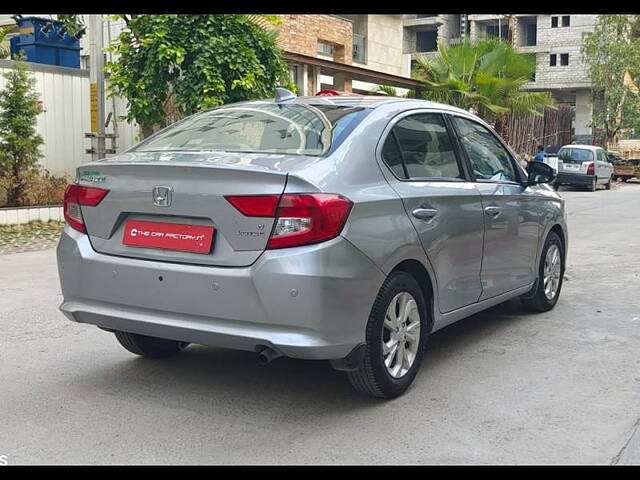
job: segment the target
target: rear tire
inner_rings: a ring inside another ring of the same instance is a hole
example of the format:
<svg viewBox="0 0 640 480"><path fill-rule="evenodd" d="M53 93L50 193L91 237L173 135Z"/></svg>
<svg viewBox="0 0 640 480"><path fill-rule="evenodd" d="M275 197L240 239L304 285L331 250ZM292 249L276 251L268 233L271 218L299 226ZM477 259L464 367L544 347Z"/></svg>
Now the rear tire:
<svg viewBox="0 0 640 480"><path fill-rule="evenodd" d="M606 190L611 190L612 186L613 179L614 178L610 177L608 182L605 185Z"/></svg>
<svg viewBox="0 0 640 480"><path fill-rule="evenodd" d="M387 398L397 397L406 391L413 381L420 366L428 337L427 305L421 289L414 277L407 273L400 271L390 274L383 284L373 305L366 328L366 346L364 356L357 370L346 373L355 390L374 397Z"/></svg>
<svg viewBox="0 0 640 480"><path fill-rule="evenodd" d="M545 312L553 309L559 298L562 286L565 267L564 262L565 257L564 250L561 239L555 232L551 231L547 237L542 253L539 266L538 279L535 286L535 291L530 293L525 297L520 298L522 305L526 310L534 312ZM558 256L559 267L547 269L547 265L551 262L552 258L546 257L552 257L557 250ZM555 289L548 283L552 281L557 281L557 285ZM550 299L549 294L552 290L554 292Z"/></svg>
<svg viewBox="0 0 640 480"><path fill-rule="evenodd" d="M595 192L596 190L596 180L594 179L591 185L587 187L590 192Z"/></svg>
<svg viewBox="0 0 640 480"><path fill-rule="evenodd" d="M183 342L141 335L133 333L120 331L115 331L114 334L121 345L130 352L144 357L153 358L165 358L176 354L182 351L188 346L188 342Z"/></svg>

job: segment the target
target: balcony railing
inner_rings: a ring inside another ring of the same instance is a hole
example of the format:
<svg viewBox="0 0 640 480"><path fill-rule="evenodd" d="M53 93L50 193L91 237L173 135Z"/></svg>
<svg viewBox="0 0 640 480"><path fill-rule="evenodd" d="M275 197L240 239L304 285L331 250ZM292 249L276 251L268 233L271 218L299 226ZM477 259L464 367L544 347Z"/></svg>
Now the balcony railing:
<svg viewBox="0 0 640 480"><path fill-rule="evenodd" d="M366 63L366 37L362 35L357 34L353 34L353 53L352 55L353 61L361 63Z"/></svg>

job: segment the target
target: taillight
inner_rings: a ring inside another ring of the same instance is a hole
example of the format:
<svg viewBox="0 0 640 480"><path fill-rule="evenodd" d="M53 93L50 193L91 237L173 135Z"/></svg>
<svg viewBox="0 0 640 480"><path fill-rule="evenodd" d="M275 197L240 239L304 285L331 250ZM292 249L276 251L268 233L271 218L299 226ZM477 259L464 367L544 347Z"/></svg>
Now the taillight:
<svg viewBox="0 0 640 480"><path fill-rule="evenodd" d="M275 217L275 224L270 238L267 245L267 249L274 249L304 245L322 242L334 238L340 234L348 217L353 204L349 199L337 194L283 194L280 198L276 195L236 196L225 196L227 200L246 216Z"/></svg>
<svg viewBox="0 0 640 480"><path fill-rule="evenodd" d="M353 204L349 199L337 194L282 194L276 213L276 222L267 246L268 249L273 249L305 245L329 240L339 235L347 219Z"/></svg>
<svg viewBox="0 0 640 480"><path fill-rule="evenodd" d="M587 168L586 174L589 175L595 175L595 165L596 164L592 163L588 165Z"/></svg>
<svg viewBox="0 0 640 480"><path fill-rule="evenodd" d="M107 194L109 190L93 187L86 187L75 184L71 184L66 187L64 198L64 217L68 224L73 228L83 233L87 233L83 220L80 206L97 206Z"/></svg>
<svg viewBox="0 0 640 480"><path fill-rule="evenodd" d="M274 217L276 209L280 196L281 195L249 195L225 196L225 199L244 215L250 217Z"/></svg>

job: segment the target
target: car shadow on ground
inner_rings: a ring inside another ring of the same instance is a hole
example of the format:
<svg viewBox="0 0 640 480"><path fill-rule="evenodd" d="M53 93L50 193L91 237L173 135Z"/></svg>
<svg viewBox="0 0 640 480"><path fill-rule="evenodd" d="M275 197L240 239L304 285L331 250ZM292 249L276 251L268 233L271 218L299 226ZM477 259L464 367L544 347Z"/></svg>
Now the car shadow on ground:
<svg viewBox="0 0 640 480"><path fill-rule="evenodd" d="M244 403L244 408L268 409L275 406L305 404L305 409L292 409L290 414L294 416L298 410L307 414L334 414L362 408L381 406L384 401L359 394L353 391L344 373L333 370L329 362L280 358L265 366L258 364L256 353L192 345L179 355L168 359L154 360L132 357L90 371L92 375L74 379L83 384L82 388L102 390L117 390L104 393L121 395L125 394L186 408L191 401L195 407L202 404L203 396L212 407L221 402L235 401ZM518 301L510 301L455 323L432 335L421 369L412 388L403 396L420 394L425 372L466 349L477 349L478 345L497 332L527 319L530 315L523 312ZM114 339L113 348L121 348Z"/></svg>

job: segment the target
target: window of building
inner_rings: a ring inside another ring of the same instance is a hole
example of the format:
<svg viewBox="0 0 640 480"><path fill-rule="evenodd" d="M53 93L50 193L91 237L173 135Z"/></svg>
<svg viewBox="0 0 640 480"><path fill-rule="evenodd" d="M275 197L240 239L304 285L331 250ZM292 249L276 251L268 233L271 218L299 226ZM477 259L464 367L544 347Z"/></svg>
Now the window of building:
<svg viewBox="0 0 640 480"><path fill-rule="evenodd" d="M569 63L569 55L568 53L566 54L560 54L560 65L563 66L567 66Z"/></svg>
<svg viewBox="0 0 640 480"><path fill-rule="evenodd" d="M455 116L453 119L463 147L466 152L477 180L483 181L499 181L516 182L518 179L509 153L491 132L478 123L467 119Z"/></svg>
<svg viewBox="0 0 640 480"><path fill-rule="evenodd" d="M333 57L334 53L334 50L333 45L323 42L318 41L317 44L317 53L321 55L329 56Z"/></svg>
<svg viewBox="0 0 640 480"><path fill-rule="evenodd" d="M551 54L550 57L550 66L556 66L557 60L557 55L555 54Z"/></svg>
<svg viewBox="0 0 640 480"><path fill-rule="evenodd" d="M382 153L384 161L399 178L437 178L460 179L464 177L442 116L438 114L417 114L403 118L395 125L385 141Z"/></svg>
<svg viewBox="0 0 640 480"><path fill-rule="evenodd" d="M486 35L489 37L502 37L502 39L507 40L508 38L508 23L502 21L502 24L498 23L494 24L486 25Z"/></svg>
<svg viewBox="0 0 640 480"><path fill-rule="evenodd" d="M530 77L529 76L529 81L534 82L535 82L535 78L537 66L537 55L534 53L529 53L527 54L523 54L531 63L534 67Z"/></svg>
<svg viewBox="0 0 640 480"><path fill-rule="evenodd" d="M428 30L416 32L416 52L429 52L437 50L437 43L438 39L437 34L437 30Z"/></svg>
<svg viewBox="0 0 640 480"><path fill-rule="evenodd" d="M551 17L551 27L553 28L557 28L558 26L558 18L557 16L555 17Z"/></svg>
<svg viewBox="0 0 640 480"><path fill-rule="evenodd" d="M563 27L567 27L570 26L570 16L562 16L562 25Z"/></svg>
<svg viewBox="0 0 640 480"><path fill-rule="evenodd" d="M535 46L537 43L537 23L534 21L526 24L525 37L525 42L524 46Z"/></svg>
<svg viewBox="0 0 640 480"><path fill-rule="evenodd" d="M352 57L353 61L361 63L366 63L366 40L365 36L359 34L353 33L352 52Z"/></svg>

